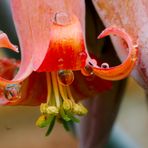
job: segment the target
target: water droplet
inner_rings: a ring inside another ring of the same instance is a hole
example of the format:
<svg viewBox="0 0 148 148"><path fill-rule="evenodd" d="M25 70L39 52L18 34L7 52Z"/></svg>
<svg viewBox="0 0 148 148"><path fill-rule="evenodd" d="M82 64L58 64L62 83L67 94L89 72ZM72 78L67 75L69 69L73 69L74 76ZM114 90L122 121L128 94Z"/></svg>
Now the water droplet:
<svg viewBox="0 0 148 148"><path fill-rule="evenodd" d="M67 25L70 23L70 18L68 13L64 12L59 12L55 13L55 14L53 22L59 25L64 25L62 26Z"/></svg>
<svg viewBox="0 0 148 148"><path fill-rule="evenodd" d="M88 55L84 52L80 52L79 55L81 58L86 58L87 56Z"/></svg>
<svg viewBox="0 0 148 148"><path fill-rule="evenodd" d="M106 68L104 69L109 68L109 64L107 63L102 63L101 66L101 68Z"/></svg>
<svg viewBox="0 0 148 148"><path fill-rule="evenodd" d="M93 70L91 66L87 65L86 65L84 69L81 69L81 73L85 76L88 76L93 75Z"/></svg>
<svg viewBox="0 0 148 148"><path fill-rule="evenodd" d="M58 59L58 66L61 68L62 67L64 62L63 58L59 58L61 59Z"/></svg>
<svg viewBox="0 0 148 148"><path fill-rule="evenodd" d="M72 71L70 70L61 70L59 71L58 72L58 79L59 83L65 86L69 86L73 81L74 79L74 75Z"/></svg>
<svg viewBox="0 0 148 148"><path fill-rule="evenodd" d="M18 84L9 84L5 87L4 93L5 97L9 100L18 99L21 97L20 89L22 87Z"/></svg>
<svg viewBox="0 0 148 148"><path fill-rule="evenodd" d="M17 50L18 50L19 46L18 48L18 45L14 45Z"/></svg>

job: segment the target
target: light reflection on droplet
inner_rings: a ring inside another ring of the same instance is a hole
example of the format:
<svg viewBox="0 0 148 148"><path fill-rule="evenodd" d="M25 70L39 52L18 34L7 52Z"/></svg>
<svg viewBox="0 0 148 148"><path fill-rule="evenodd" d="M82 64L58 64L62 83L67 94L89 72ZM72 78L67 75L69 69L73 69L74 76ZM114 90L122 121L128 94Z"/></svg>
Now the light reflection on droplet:
<svg viewBox="0 0 148 148"><path fill-rule="evenodd" d="M84 69L81 69L81 73L85 76L88 76L93 75L93 70L91 66L87 65L86 65Z"/></svg>
<svg viewBox="0 0 148 148"><path fill-rule="evenodd" d="M19 46L18 48L18 45L14 45L17 50L18 50Z"/></svg>
<svg viewBox="0 0 148 148"><path fill-rule="evenodd" d="M59 71L58 72L58 79L59 83L65 86L69 86L73 81L74 79L74 75L72 71L70 70L61 70Z"/></svg>
<svg viewBox="0 0 148 148"><path fill-rule="evenodd" d="M4 90L4 94L5 96L8 100L19 99L20 99L21 95L20 90L21 87L20 84L10 84L6 85L6 86Z"/></svg>
<svg viewBox="0 0 148 148"><path fill-rule="evenodd" d="M107 63L102 63L101 66L101 68L106 68L104 69L109 68L109 64Z"/></svg>

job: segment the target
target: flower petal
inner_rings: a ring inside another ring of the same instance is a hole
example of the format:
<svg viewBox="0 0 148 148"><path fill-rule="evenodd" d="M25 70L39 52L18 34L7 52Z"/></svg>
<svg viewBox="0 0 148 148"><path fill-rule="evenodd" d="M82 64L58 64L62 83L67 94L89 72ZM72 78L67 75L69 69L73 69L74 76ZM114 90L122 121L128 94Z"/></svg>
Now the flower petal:
<svg viewBox="0 0 148 148"><path fill-rule="evenodd" d="M47 94L47 89L46 74L44 73L39 73L33 72L30 76L21 83L21 88L20 93L21 91L21 97L17 99L17 97L13 102L13 100L8 101L6 105L26 105L33 106L40 105L42 103L46 102Z"/></svg>
<svg viewBox="0 0 148 148"><path fill-rule="evenodd" d="M80 71L76 71L75 73L74 71L74 78L75 78L71 86L71 89L75 100L78 101L94 97L95 96L99 93L100 93L110 90L112 87L112 82L107 80L104 80L94 75L87 76L87 77L83 75Z"/></svg>
<svg viewBox="0 0 148 148"><path fill-rule="evenodd" d="M0 48L8 48L16 52L18 52L18 48L11 43L8 38L6 34L5 33L1 33L0 36ZM0 77L0 86L5 86L7 84L12 83L16 83L16 81L13 82L10 80L5 79L4 77ZM3 64L3 62L4 61L0 60L0 64ZM7 69L3 67L2 69Z"/></svg>
<svg viewBox="0 0 148 148"><path fill-rule="evenodd" d="M51 38L49 48L44 60L42 64L37 71L56 71L62 69L80 70L80 69L84 67L86 63L87 51L86 53L85 49L82 30L80 25L79 21L76 16L72 16L70 17L71 21L70 20L69 24L62 26L63 25L54 24L51 26L51 30L50 37Z"/></svg>
<svg viewBox="0 0 148 148"><path fill-rule="evenodd" d="M47 86L46 77L45 73L39 73L33 72L30 76L21 83L20 93L20 97L18 99L17 97L12 99L7 99L4 94L5 88L1 87L0 88L0 105L34 105L38 105L41 103L46 101L47 93ZM4 59L0 59L0 77L2 77L6 79L10 80L13 78L17 68L19 67L19 61L12 59L2 58Z"/></svg>
<svg viewBox="0 0 148 148"><path fill-rule="evenodd" d="M78 14L80 8L84 9L84 1L82 0L77 0L74 2L71 0L68 1L64 0L54 0L54 2L51 0L46 0L42 1L38 0L34 0L32 1L28 0L22 1L24 0L12 0L11 3L12 8L13 16L17 30L21 46L22 59L21 66L19 74L18 73L16 77L17 79L22 76L20 75L23 73L24 69L30 69L32 68L33 70L37 70L41 64L47 52L50 41L50 36L51 24L53 24L53 21L55 17L55 14L59 12L64 12L69 13L69 11L73 11L77 15L84 27L84 20L79 17L84 17L85 12L80 15ZM29 70L29 72L26 72L25 76L30 75L28 74L32 72Z"/></svg>
<svg viewBox="0 0 148 148"><path fill-rule="evenodd" d="M128 76L132 70L135 65L137 59L138 53L138 47L137 49L136 44L134 47L132 40L128 34L123 30L116 27L109 27L102 32L98 38L102 38L108 35L113 34L118 36L122 38L126 41L129 48L129 53L126 60L121 64L118 66L113 67L109 68L102 68L95 65L93 66L92 67L95 74L100 77L107 80L119 80L124 78Z"/></svg>
<svg viewBox="0 0 148 148"><path fill-rule="evenodd" d="M148 42L148 32L147 34L148 26L148 1L146 0L134 0L126 1L120 0L116 1L100 0L92 0L97 11L105 26L107 27L113 24L123 28L129 33L135 43L138 39L139 49L140 55L138 59L138 63L135 67L131 75L133 76L135 80L137 80L140 85L148 92L148 64L147 60ZM121 40L114 37L112 37L112 40L115 47L115 49L121 61L126 54L126 50L124 45L122 41Z"/></svg>
<svg viewBox="0 0 148 148"><path fill-rule="evenodd" d="M0 48L3 47L4 48L8 48L16 52L19 52L17 47L12 44L9 40L6 34L2 32L2 34L0 31Z"/></svg>

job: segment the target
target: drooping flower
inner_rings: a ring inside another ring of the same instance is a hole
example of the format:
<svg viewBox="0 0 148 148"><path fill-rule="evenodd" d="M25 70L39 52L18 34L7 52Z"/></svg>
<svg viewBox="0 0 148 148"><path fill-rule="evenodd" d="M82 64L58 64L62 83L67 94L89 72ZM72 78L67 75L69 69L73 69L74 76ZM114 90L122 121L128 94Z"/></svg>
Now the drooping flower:
<svg viewBox="0 0 148 148"><path fill-rule="evenodd" d="M0 102L4 105L15 105L20 104L25 105L29 104L34 105L40 105L41 116L39 118L36 123L40 127L44 127L50 124L50 127L47 133L48 134L53 126L56 119L60 120L66 126L68 121L79 121L72 115L84 115L87 113L87 109L81 104L76 102L75 95L71 91L75 89L73 85L75 79L75 75L79 75L83 83L77 90L85 90L87 84L94 87L95 92L110 88L110 82L104 81L107 80L119 80L128 76L133 68L135 64L138 55L137 48L133 43L129 35L122 29L115 27L110 27L103 31L98 38L101 38L111 34L117 35L125 40L129 48L129 53L127 58L121 65L110 68L108 64L102 63L99 67L96 60L90 57L85 45L84 32L84 15L79 15L79 11L84 9L84 2L78 0L74 2L70 0L66 1L61 0L50 3L50 0L46 0L42 1L38 0L28 1L12 0L11 4L14 20L20 41L22 58L19 70L15 77L11 81L0 77L0 85L4 93L3 97ZM5 33L0 33L0 47L4 47L9 48L15 51L18 51L16 47L10 43ZM104 86L99 86L101 82L107 84ZM78 3L79 8L74 7ZM83 98L76 98L80 100ZM82 74L85 78L83 79ZM102 80L99 78L106 79Z"/></svg>

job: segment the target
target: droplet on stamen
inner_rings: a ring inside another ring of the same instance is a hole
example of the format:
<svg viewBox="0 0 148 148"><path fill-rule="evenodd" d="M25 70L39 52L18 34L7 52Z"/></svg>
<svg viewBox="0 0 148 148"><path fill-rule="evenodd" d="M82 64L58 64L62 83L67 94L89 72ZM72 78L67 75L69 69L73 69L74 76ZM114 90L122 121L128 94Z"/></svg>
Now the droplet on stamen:
<svg viewBox="0 0 148 148"><path fill-rule="evenodd" d="M53 22L59 25L63 25L61 26L68 25L70 22L70 17L68 13L64 12L59 12L55 13L55 14Z"/></svg>
<svg viewBox="0 0 148 148"><path fill-rule="evenodd" d="M109 64L107 63L102 63L101 66L101 68L106 68L104 69L109 68Z"/></svg>
<svg viewBox="0 0 148 148"><path fill-rule="evenodd" d="M4 92L4 94L7 99L10 100L14 100L12 99L16 100L14 99L20 99L21 97L20 88L22 87L18 84L9 84L5 87Z"/></svg>
<svg viewBox="0 0 148 148"><path fill-rule="evenodd" d="M70 70L61 70L59 71L58 72L58 79L59 83L65 86L69 86L73 81L74 79L74 75L72 71Z"/></svg>

